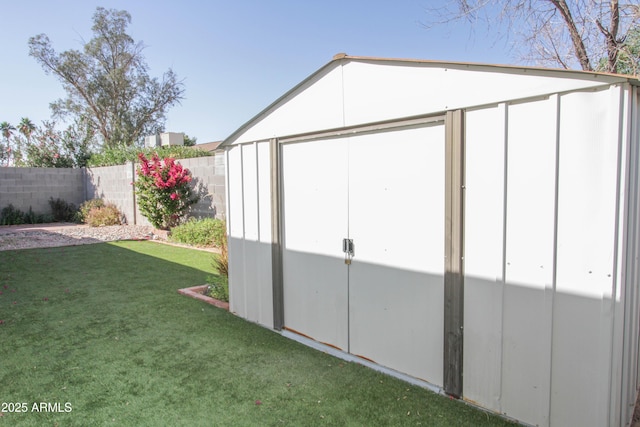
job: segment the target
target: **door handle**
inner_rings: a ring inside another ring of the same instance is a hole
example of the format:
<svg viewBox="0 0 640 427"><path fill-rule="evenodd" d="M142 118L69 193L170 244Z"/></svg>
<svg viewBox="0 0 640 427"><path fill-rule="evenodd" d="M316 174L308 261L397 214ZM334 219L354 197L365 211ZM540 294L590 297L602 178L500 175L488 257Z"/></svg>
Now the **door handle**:
<svg viewBox="0 0 640 427"><path fill-rule="evenodd" d="M353 256L354 252L354 246L353 239L344 238L343 241L343 252L348 255Z"/></svg>
<svg viewBox="0 0 640 427"><path fill-rule="evenodd" d="M343 251L345 254L345 264L349 265L351 264L351 260L354 254L354 246L353 239L344 238L343 241Z"/></svg>

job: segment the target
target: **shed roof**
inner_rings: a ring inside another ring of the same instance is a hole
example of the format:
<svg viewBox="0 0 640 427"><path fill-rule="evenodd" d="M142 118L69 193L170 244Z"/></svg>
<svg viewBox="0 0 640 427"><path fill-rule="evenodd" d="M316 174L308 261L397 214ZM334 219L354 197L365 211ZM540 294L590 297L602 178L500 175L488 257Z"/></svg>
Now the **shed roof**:
<svg viewBox="0 0 640 427"><path fill-rule="evenodd" d="M428 68L460 71L463 74L458 74L461 89L464 85L464 72L497 73L503 75L520 76L524 79L531 77L539 77L549 79L582 82L587 87L594 87L613 84L628 83L640 87L640 80L632 76L615 74L562 69L554 69L537 67L444 61L416 59L386 58L348 55L343 52L335 55L329 62L310 75L265 108L222 141L220 148L233 144L248 130L265 118L272 112L302 92L312 84L337 67L350 63ZM512 97L493 101L493 103L511 101L527 97L520 94ZM550 93L540 92L528 96L540 96L546 95ZM395 77L387 76L385 81L392 82ZM564 90L575 90L580 88L573 84L574 88ZM269 135L268 137L285 135ZM449 108L445 108L440 111L445 111Z"/></svg>

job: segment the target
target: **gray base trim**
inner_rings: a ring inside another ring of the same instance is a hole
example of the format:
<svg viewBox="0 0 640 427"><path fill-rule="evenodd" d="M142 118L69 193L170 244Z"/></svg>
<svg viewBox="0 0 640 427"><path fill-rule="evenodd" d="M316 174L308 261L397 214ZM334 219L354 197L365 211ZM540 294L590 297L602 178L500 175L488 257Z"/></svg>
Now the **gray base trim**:
<svg viewBox="0 0 640 427"><path fill-rule="evenodd" d="M428 382L377 364L342 351L314 340L287 330L278 331L283 336L298 342L304 345L338 358L348 362L353 362L398 379L419 387L427 389L441 395L445 395L443 389Z"/></svg>

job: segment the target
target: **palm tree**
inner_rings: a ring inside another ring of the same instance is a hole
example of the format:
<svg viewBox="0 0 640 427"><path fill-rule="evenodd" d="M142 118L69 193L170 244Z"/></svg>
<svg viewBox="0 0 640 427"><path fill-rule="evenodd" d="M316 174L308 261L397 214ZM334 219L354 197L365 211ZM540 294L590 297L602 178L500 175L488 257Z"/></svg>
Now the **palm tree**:
<svg viewBox="0 0 640 427"><path fill-rule="evenodd" d="M32 121L28 118L27 117L23 117L20 122L18 126L17 130L26 137L29 142L30 137L33 132L34 132L36 128Z"/></svg>
<svg viewBox="0 0 640 427"><path fill-rule="evenodd" d="M6 146L2 147L2 153L0 153L0 160L7 166L12 164L11 158L11 154L10 139L13 133L16 129L12 125L5 121L0 124L0 132L5 140L6 142Z"/></svg>
<svg viewBox="0 0 640 427"><path fill-rule="evenodd" d="M9 139L13 134L13 133L16 129L12 125L5 121L3 121L0 125L0 133L1 131L3 137L8 141Z"/></svg>

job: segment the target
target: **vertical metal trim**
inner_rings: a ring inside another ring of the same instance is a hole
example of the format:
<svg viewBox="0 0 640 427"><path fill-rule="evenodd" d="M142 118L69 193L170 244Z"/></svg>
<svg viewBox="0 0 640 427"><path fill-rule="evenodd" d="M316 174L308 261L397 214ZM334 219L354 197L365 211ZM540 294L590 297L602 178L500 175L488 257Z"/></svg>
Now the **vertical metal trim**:
<svg viewBox="0 0 640 427"><path fill-rule="evenodd" d="M637 86L631 88L631 96L629 117L630 123L629 128L630 130L629 143L634 149L634 153L632 157L632 165L633 178L630 190L634 197L632 217L634 223L635 231L632 238L634 240L633 255L631 258L633 265L633 274L630 280L634 284L634 288L636 292L634 318L634 323L636 330L636 340L634 349L635 355L635 363L634 368L635 372L634 379L633 397L636 398L640 384L640 339L638 339L638 328L640 325L639 319L640 303L637 286L639 270L638 259L639 248L638 243L640 239L638 239L640 225L638 222L638 213L640 208L640 204L638 196L638 191L640 180L639 176L640 158L638 147L640 134L638 121L640 117L638 108L639 100L639 92Z"/></svg>
<svg viewBox="0 0 640 427"><path fill-rule="evenodd" d="M618 97L618 155L616 193L616 215L613 271L619 270L613 277L611 308L613 315L611 331L610 352L611 359L609 369L610 404L608 408L608 420L613 425L628 420L627 413L629 408L636 404L632 396L634 387L631 383L630 376L632 369L632 360L634 356L631 348L634 331L632 326L633 318L633 307L636 289L632 286L632 262L634 238L634 229L636 220L633 216L633 190L631 182L634 167L633 163L634 147L630 142L629 127L631 104L631 98L626 92L628 86L624 85L619 88ZM621 374L617 399L613 386L615 371L615 359L616 311L622 309L621 341L620 370ZM621 304L620 308L616 309L617 294L620 294Z"/></svg>
<svg viewBox="0 0 640 427"><path fill-rule="evenodd" d="M260 182L260 171L259 148L259 144L256 140L253 144L255 152L255 165L256 173L255 177L256 199L257 223L256 225L257 229L257 241L261 243L261 238L262 236L260 223L261 225L260 216L261 211Z"/></svg>
<svg viewBox="0 0 640 427"><path fill-rule="evenodd" d="M508 204L508 195L509 147L509 104L504 102L503 121L503 188L502 223L501 272L501 281L502 281L500 301L501 316L500 329L500 379L499 406L502 411L503 400L504 376L503 362L505 359L505 341L504 337L505 313L505 294L506 288L507 266L506 256L507 252L507 226Z"/></svg>
<svg viewBox="0 0 640 427"><path fill-rule="evenodd" d="M553 401L554 371L554 359L553 355L554 347L554 336L556 313L556 305L555 305L557 286L558 256L558 241L559 229L558 224L559 220L560 182L560 169L561 131L562 124L561 120L562 112L562 97L559 95L554 95L556 103L555 126L555 159L554 182L554 216L553 233L552 256L552 286L550 300L549 339L550 337L549 353L548 398L546 419L548 423L551 419L551 415Z"/></svg>
<svg viewBox="0 0 640 427"><path fill-rule="evenodd" d="M226 226L227 240L229 240L231 225L232 218L231 217L231 206L230 202L231 198L230 185L230 175L229 171L230 159L230 154L231 148L227 147L224 152L225 168L224 181L225 179L225 218Z"/></svg>
<svg viewBox="0 0 640 427"><path fill-rule="evenodd" d="M284 294L283 285L282 242L281 191L281 148L276 138L269 141L270 147L270 162L271 214L271 232L272 240L271 247L272 269L273 311L273 326L275 330L282 330L284 326Z"/></svg>
<svg viewBox="0 0 640 427"><path fill-rule="evenodd" d="M232 215L231 214L230 170L230 154L231 148L227 146L224 150L225 170L224 178L225 182L225 217L227 245L228 255L228 285L229 295L230 311L233 311L233 307L235 306L234 285L235 285L232 272L233 268L234 256L233 250L230 248Z"/></svg>
<svg viewBox="0 0 640 427"><path fill-rule="evenodd" d="M239 151L240 171L240 182L239 184L240 188L239 195L241 202L241 216L242 256L242 287L243 291L242 308L243 316L247 317L248 310L247 291L247 258L246 247L246 215L245 192L245 174L244 176L245 165L244 146L238 146Z"/></svg>
<svg viewBox="0 0 640 427"><path fill-rule="evenodd" d="M444 376L443 381L445 393L458 398L462 396L463 388L463 340L464 310L464 274L463 267L464 245L464 126L464 114L462 110L446 112L445 123L445 266L444 289Z"/></svg>

